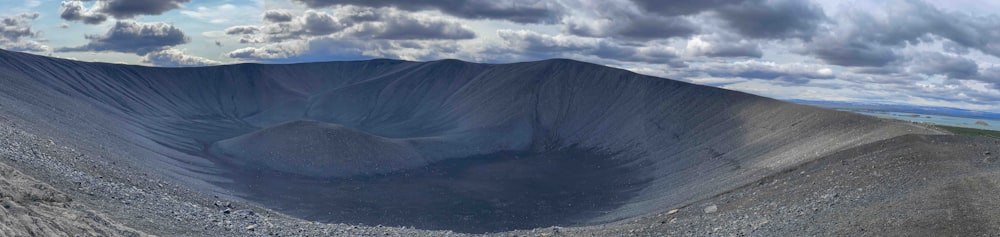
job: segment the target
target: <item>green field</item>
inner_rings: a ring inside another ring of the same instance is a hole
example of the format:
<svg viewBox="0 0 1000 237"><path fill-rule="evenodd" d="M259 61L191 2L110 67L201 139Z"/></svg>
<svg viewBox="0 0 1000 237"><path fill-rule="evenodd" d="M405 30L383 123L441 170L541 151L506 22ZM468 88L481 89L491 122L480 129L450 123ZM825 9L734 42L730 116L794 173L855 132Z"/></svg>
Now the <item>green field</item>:
<svg viewBox="0 0 1000 237"><path fill-rule="evenodd" d="M1000 131L986 130L970 128L958 127L939 125L933 125L933 126L944 129L955 134L966 135L980 136L984 136L996 138L1000 138Z"/></svg>

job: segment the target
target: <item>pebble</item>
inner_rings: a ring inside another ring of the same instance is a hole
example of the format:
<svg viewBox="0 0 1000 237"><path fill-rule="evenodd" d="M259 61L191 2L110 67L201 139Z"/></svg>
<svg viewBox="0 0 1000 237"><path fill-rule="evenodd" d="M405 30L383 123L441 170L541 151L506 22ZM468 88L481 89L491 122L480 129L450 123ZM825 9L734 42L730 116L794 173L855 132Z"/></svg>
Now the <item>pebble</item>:
<svg viewBox="0 0 1000 237"><path fill-rule="evenodd" d="M710 214L718 211L718 207L715 205L711 205L704 208L704 212Z"/></svg>

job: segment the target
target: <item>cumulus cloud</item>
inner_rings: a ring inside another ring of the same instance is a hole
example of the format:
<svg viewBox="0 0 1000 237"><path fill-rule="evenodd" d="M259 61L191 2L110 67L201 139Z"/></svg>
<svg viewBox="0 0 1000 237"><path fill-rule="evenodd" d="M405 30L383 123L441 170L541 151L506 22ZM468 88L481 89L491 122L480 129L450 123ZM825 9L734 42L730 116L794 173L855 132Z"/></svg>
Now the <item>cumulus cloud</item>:
<svg viewBox="0 0 1000 237"><path fill-rule="evenodd" d="M470 19L491 19L506 20L519 23L555 23L564 15L562 5L552 1L540 0L454 0L450 1L430 0L383 0L379 1L359 0L291 0L313 8L348 5L380 8L385 7L392 7L408 11L437 10L453 16Z"/></svg>
<svg viewBox="0 0 1000 237"><path fill-rule="evenodd" d="M264 19L269 22L281 23L282 22L288 22L292 21L293 17L292 13L286 10L267 10L264 14Z"/></svg>
<svg viewBox="0 0 1000 237"><path fill-rule="evenodd" d="M221 62L200 57L185 54L183 51L173 48L164 50L148 53L141 59L142 62L164 67L182 67L205 66L216 65L221 64Z"/></svg>
<svg viewBox="0 0 1000 237"><path fill-rule="evenodd" d="M4 16L0 17L0 46L6 50L32 52L42 52L49 51L49 47L39 42L40 33L31 28L31 23L40 16L38 13L24 13L12 16Z"/></svg>
<svg viewBox="0 0 1000 237"><path fill-rule="evenodd" d="M274 61L283 58L300 58L317 56L323 52L350 57L365 55L381 57L402 58L422 58L448 52L458 44L434 41L473 39L477 35L457 21L429 14L412 13L392 8L380 8L349 6L339 6L329 11L308 10L288 20L267 20L266 24L251 26L236 26L226 29L226 34L240 36L240 43L265 43L265 45L243 48L231 51L226 56L236 59L258 61ZM440 52L430 52L431 48ZM268 18L268 12L263 17Z"/></svg>
<svg viewBox="0 0 1000 237"><path fill-rule="evenodd" d="M256 26L245 25L243 26L233 26L228 28L224 30L224 33L228 35L236 35L240 36L239 42L244 44L253 43L260 43L264 40L257 34L261 32L260 27Z"/></svg>
<svg viewBox="0 0 1000 237"><path fill-rule="evenodd" d="M226 29L225 28L225 33L229 35L238 35L251 34L255 34L260 32L260 28L257 26L233 26Z"/></svg>
<svg viewBox="0 0 1000 237"><path fill-rule="evenodd" d="M458 40L475 38L475 33L456 21L430 15L412 14L393 9L383 8L351 7L339 7L332 13L320 11L308 10L300 16L292 19L288 22L272 23L256 26L238 26L227 28L226 33L232 35L246 35L247 42L256 42L260 41L275 42L286 40L304 39L310 37L328 36L345 39L386 40Z"/></svg>
<svg viewBox="0 0 1000 237"><path fill-rule="evenodd" d="M430 18L425 18L413 17L402 14L391 14L386 14L380 15L373 21L357 24L345 30L344 33L358 38L402 40L411 39L419 39L423 40L434 39L470 39L475 38L475 34L470 30L464 27L458 23Z"/></svg>
<svg viewBox="0 0 1000 237"><path fill-rule="evenodd" d="M679 60L675 49L668 46L658 45L651 45L635 46L618 44L604 39L579 37L568 35L550 35L524 30L497 30L498 36L504 40L508 47L524 54L533 54L535 58L570 57L567 55L584 56L595 56L600 58L628 62L658 63L670 65L674 67L684 67L687 65Z"/></svg>
<svg viewBox="0 0 1000 237"><path fill-rule="evenodd" d="M97 12L92 9L87 9L84 5L83 1L63 1L59 12L60 18L70 21L80 21L86 24L99 24L104 22L107 20L108 16L102 13Z"/></svg>
<svg viewBox="0 0 1000 237"><path fill-rule="evenodd" d="M426 15L411 14L391 9L378 8L341 7L333 15L309 10L301 20L304 32L314 35L322 35L338 33L340 37L346 37L364 39L393 39L398 40L417 39L424 40L447 39L470 39L476 37L473 32L457 22L438 17Z"/></svg>
<svg viewBox="0 0 1000 237"><path fill-rule="evenodd" d="M687 42L685 51L689 54L696 56L719 57L747 57L758 58L762 57L763 53L760 47L759 43L753 41L731 36L707 35L693 37Z"/></svg>
<svg viewBox="0 0 1000 237"><path fill-rule="evenodd" d="M437 48L439 42L427 41L420 42L400 41L362 41L336 38L327 36L305 39L291 40L267 44L257 47L248 47L232 51L225 56L244 61L259 61L276 63L293 62L337 60L356 60L374 57L407 59L408 60L424 60L439 59L437 52L445 52L450 50ZM407 53L407 49L417 49Z"/></svg>
<svg viewBox="0 0 1000 237"><path fill-rule="evenodd" d="M181 30L171 25L164 23L141 23L130 21L119 21L107 32L102 35L88 35L84 37L90 41L88 44L76 47L69 47L56 49L56 52L93 51L108 51L128 53L134 53L140 55L144 55L150 52L162 50L169 47L187 43L191 40Z"/></svg>
<svg viewBox="0 0 1000 237"><path fill-rule="evenodd" d="M350 17L343 16L336 17L323 12L311 11L307 11L301 20L301 29L300 33L311 35L326 35L338 32L348 27L349 24L353 26L354 22Z"/></svg>
<svg viewBox="0 0 1000 237"><path fill-rule="evenodd" d="M296 40L292 41L289 41L264 45L260 47L248 47L242 48L229 52L226 56L231 58L249 60L259 60L278 59L289 58L300 55L308 51L309 49L308 41L304 40Z"/></svg>
<svg viewBox="0 0 1000 237"><path fill-rule="evenodd" d="M190 2L190 0L71 0L62 2L60 10L60 17L65 20L72 21L79 21L88 24L98 24L102 23L111 17L118 19L130 19L137 16L148 15L159 15L167 11L179 8L185 3ZM90 8L85 7L85 2L94 2Z"/></svg>

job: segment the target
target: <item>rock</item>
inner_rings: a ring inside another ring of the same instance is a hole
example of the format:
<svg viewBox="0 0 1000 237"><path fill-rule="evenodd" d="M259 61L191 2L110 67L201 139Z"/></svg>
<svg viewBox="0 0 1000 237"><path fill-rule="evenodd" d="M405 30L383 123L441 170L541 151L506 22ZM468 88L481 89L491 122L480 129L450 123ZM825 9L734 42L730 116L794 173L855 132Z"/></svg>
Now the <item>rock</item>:
<svg viewBox="0 0 1000 237"><path fill-rule="evenodd" d="M245 227L244 229L248 231L256 231L254 230L258 227L257 226L256 224L252 224L250 225Z"/></svg>
<svg viewBox="0 0 1000 237"><path fill-rule="evenodd" d="M708 214L713 213L718 211L718 207L715 205L711 205L704 208L704 212Z"/></svg>
<svg viewBox="0 0 1000 237"><path fill-rule="evenodd" d="M673 209L669 211L666 214L670 215L675 214L679 212L679 209Z"/></svg>

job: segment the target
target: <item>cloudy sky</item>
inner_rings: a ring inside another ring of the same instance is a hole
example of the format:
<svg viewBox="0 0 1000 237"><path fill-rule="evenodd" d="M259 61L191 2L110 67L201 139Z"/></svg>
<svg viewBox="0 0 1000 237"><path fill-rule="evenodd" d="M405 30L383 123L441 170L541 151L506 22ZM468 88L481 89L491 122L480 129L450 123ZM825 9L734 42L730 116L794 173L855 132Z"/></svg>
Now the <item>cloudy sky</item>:
<svg viewBox="0 0 1000 237"><path fill-rule="evenodd" d="M645 74L754 93L774 98L895 103L954 107L985 111L1000 111L1000 15L1000 1L962 0L936 1L904 0L554 0L103 0L0 0L0 48L78 60L177 67L252 62L272 63L389 58L422 61L450 58L487 63L501 63L558 58L569 58L622 68Z"/></svg>

